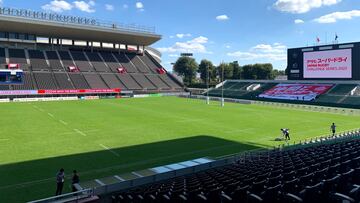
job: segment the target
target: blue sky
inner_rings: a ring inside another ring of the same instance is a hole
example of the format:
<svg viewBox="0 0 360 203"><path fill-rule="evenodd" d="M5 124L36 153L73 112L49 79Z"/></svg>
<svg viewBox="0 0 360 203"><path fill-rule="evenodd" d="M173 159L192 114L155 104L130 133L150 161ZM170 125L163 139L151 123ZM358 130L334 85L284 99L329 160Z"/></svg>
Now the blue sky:
<svg viewBox="0 0 360 203"><path fill-rule="evenodd" d="M91 17L108 21L127 23L134 23L147 26L156 26L156 33L163 35L163 39L152 46L163 52L163 64L167 69L171 69L170 63L175 61L181 52L192 52L199 63L204 58L213 61L215 65L222 61L226 62L237 61L242 64L270 62L278 69L286 69L286 48L311 45L316 44L316 37L320 37L321 43L332 43L336 32L340 42L360 41L360 0L137 0L46 0L0 0L4 7L27 8L34 10L46 10L64 14Z"/></svg>

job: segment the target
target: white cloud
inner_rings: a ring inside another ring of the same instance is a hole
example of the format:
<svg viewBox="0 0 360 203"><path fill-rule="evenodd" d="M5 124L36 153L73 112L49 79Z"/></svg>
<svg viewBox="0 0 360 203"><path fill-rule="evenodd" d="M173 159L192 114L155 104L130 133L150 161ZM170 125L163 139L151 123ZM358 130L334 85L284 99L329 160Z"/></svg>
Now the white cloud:
<svg viewBox="0 0 360 203"><path fill-rule="evenodd" d="M230 49L232 47L229 45L225 45L225 48Z"/></svg>
<svg viewBox="0 0 360 203"><path fill-rule="evenodd" d="M127 4L123 4L123 8L126 9L129 7Z"/></svg>
<svg viewBox="0 0 360 203"><path fill-rule="evenodd" d="M207 50L205 45L208 43L208 38L201 36L185 42L177 42L173 45L169 47L166 47L158 48L159 51L164 52L173 53L178 52L182 52L201 53L212 53L208 51Z"/></svg>
<svg viewBox="0 0 360 203"><path fill-rule="evenodd" d="M179 57L179 55L177 54L170 54L167 56L172 57Z"/></svg>
<svg viewBox="0 0 360 203"><path fill-rule="evenodd" d="M3 3L3 0L0 0L0 5L4 4Z"/></svg>
<svg viewBox="0 0 360 203"><path fill-rule="evenodd" d="M135 7L136 5L136 8L140 11L144 11L144 6L142 2L136 2Z"/></svg>
<svg viewBox="0 0 360 203"><path fill-rule="evenodd" d="M187 34L178 33L180 34L176 34L176 37L181 39L182 38L187 37L191 37L191 34L187 33Z"/></svg>
<svg viewBox="0 0 360 203"><path fill-rule="evenodd" d="M224 21L229 20L229 17L226 15L220 15L216 17L216 20L220 21Z"/></svg>
<svg viewBox="0 0 360 203"><path fill-rule="evenodd" d="M95 1L91 0L87 2L83 1L74 1L73 3L76 8L84 12L92 13L96 11L95 10L93 7L95 6Z"/></svg>
<svg viewBox="0 0 360 203"><path fill-rule="evenodd" d="M227 53L228 56L235 57L241 60L263 60L271 62L272 61L284 61L287 59L286 52L287 47L284 45L280 43L275 43L273 44L260 44L255 46L251 48L247 51L239 51Z"/></svg>
<svg viewBox="0 0 360 203"><path fill-rule="evenodd" d="M314 19L315 22L322 23L334 23L338 21L339 20L350 20L355 17L360 17L360 10L351 10L353 11L341 12L336 12L325 15L318 18Z"/></svg>
<svg viewBox="0 0 360 203"><path fill-rule="evenodd" d="M114 10L114 6L110 4L105 4L105 9L109 11L113 11Z"/></svg>
<svg viewBox="0 0 360 203"><path fill-rule="evenodd" d="M301 19L298 19L294 20L294 23L297 24L303 24L304 22L305 21Z"/></svg>
<svg viewBox="0 0 360 203"><path fill-rule="evenodd" d="M301 13L305 13L315 8L319 8L323 6L329 6L337 4L341 2L343 0L278 0L274 3L274 7L278 10L284 12L300 14Z"/></svg>
<svg viewBox="0 0 360 203"><path fill-rule="evenodd" d="M55 12L61 12L70 10L74 7L71 4L66 1L62 0L54 0L46 4L41 7L43 10Z"/></svg>

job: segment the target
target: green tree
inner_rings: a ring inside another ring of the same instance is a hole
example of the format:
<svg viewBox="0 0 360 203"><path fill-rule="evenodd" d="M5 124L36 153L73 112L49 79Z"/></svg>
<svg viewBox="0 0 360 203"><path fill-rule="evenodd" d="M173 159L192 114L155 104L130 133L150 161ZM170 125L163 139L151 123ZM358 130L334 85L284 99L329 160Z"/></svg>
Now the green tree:
<svg viewBox="0 0 360 203"><path fill-rule="evenodd" d="M205 84L206 82L206 78L209 77L209 82L214 81L216 77L216 74L215 67L212 63L211 61L204 59L200 62L198 70L199 74L200 72L200 77ZM209 71L208 75L207 76L207 71Z"/></svg>
<svg viewBox="0 0 360 203"><path fill-rule="evenodd" d="M187 84L192 84L196 76L198 65L194 58L188 57L180 57L176 62L174 65L174 70L179 76L183 77L184 83Z"/></svg>
<svg viewBox="0 0 360 203"><path fill-rule="evenodd" d="M221 63L217 68L217 72L219 77L221 81L223 80L222 75L222 71L224 71L224 77L225 81L227 79L232 79L233 75L233 66L232 66L227 63Z"/></svg>
<svg viewBox="0 0 360 203"><path fill-rule="evenodd" d="M236 61L233 62L229 64L233 67L233 75L232 79L241 79L242 77L242 69L238 62Z"/></svg>

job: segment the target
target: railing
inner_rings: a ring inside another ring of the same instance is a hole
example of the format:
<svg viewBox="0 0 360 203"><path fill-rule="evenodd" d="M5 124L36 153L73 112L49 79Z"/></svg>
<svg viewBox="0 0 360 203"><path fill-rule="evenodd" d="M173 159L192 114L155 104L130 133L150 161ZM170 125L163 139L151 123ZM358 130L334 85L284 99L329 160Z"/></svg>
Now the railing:
<svg viewBox="0 0 360 203"><path fill-rule="evenodd" d="M107 21L92 18L88 18L75 16L70 16L53 13L46 12L34 11L28 9L24 9L8 8L0 7L0 16L9 16L17 18L26 19L34 19L39 21L52 22L57 22L62 24L81 25L92 27L99 27L113 30L117 30L135 32L144 33L155 34L155 27L138 25L136 24L132 24L118 23Z"/></svg>
<svg viewBox="0 0 360 203"><path fill-rule="evenodd" d="M93 196L94 194L93 190L91 189L86 189L80 191L69 193L57 196L47 198L28 202L29 203L54 203L71 202L77 202L85 198L89 198Z"/></svg>

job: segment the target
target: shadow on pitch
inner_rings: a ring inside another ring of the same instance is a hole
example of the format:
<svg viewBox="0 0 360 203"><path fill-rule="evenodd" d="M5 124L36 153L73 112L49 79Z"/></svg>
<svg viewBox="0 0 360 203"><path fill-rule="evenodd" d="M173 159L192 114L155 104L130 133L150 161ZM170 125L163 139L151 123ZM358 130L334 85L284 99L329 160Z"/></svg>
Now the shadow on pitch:
<svg viewBox="0 0 360 203"><path fill-rule="evenodd" d="M104 145L103 150L42 159L16 163L0 165L0 202L21 202L45 197L53 195L55 187L55 174L60 168L64 168L69 179L73 169L78 170L82 181L109 176L126 172L164 165L202 157L214 157L267 147L253 143L241 143L206 135L196 136L176 139L138 145L116 148L111 148L105 149L106 145ZM16 197L9 197L13 193ZM31 149L40 151L43 149ZM32 188L37 188L33 192ZM68 184L71 181L67 180Z"/></svg>

